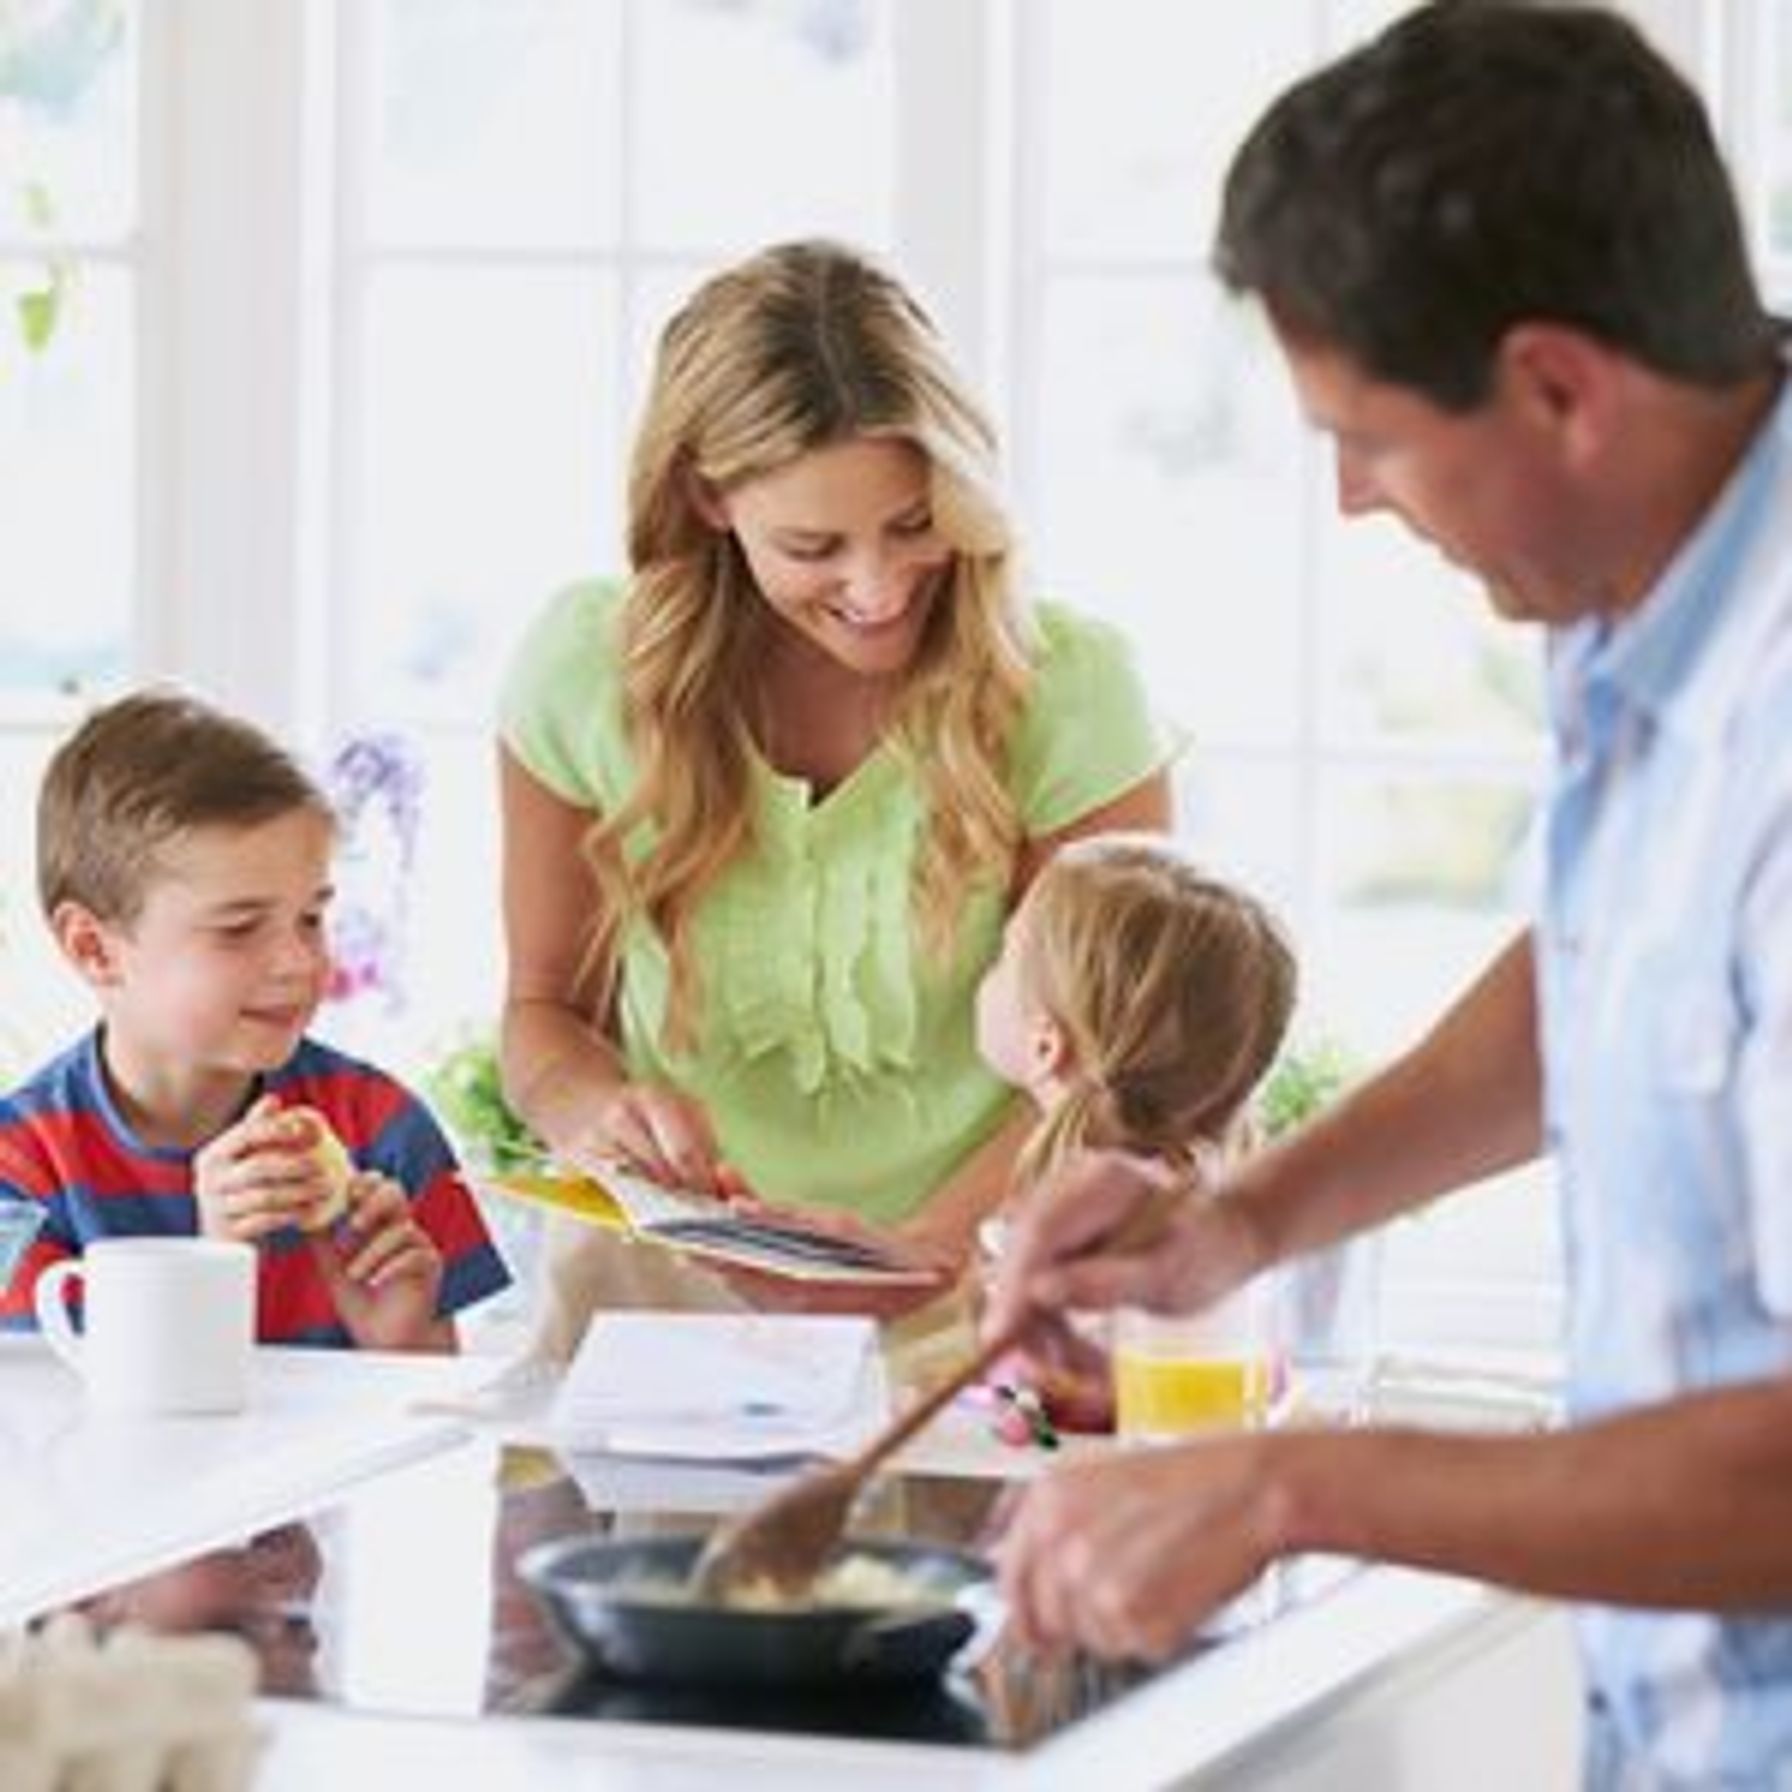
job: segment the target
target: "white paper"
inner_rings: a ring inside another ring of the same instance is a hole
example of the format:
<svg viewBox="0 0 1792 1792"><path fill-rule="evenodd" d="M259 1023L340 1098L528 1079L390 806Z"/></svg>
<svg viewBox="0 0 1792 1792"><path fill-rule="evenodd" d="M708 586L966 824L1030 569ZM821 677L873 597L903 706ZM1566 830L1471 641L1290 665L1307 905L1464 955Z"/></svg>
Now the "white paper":
<svg viewBox="0 0 1792 1792"><path fill-rule="evenodd" d="M794 1464L782 1456L755 1461L711 1462L575 1450L562 1457L587 1506L600 1513L721 1514L754 1507L812 1459L805 1457Z"/></svg>
<svg viewBox="0 0 1792 1792"><path fill-rule="evenodd" d="M860 1316L621 1312L594 1317L554 1399L549 1422L557 1438L573 1448L691 1460L736 1461L843 1453L883 1421L888 1405L873 1321Z"/></svg>

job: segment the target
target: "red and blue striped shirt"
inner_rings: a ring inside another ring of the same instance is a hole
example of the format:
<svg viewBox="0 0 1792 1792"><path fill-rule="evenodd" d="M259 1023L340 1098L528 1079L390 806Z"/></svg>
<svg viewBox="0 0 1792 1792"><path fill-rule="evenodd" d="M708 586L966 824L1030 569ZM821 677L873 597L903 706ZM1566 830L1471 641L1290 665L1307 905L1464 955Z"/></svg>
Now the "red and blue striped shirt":
<svg viewBox="0 0 1792 1792"><path fill-rule="evenodd" d="M44 1223L0 1299L0 1330L31 1330L33 1285L44 1267L103 1238L134 1235L193 1235L199 1230L190 1149L145 1146L125 1120L105 1083L97 1030L68 1049L0 1101L0 1201L29 1202L44 1210ZM438 1310L443 1318L504 1287L510 1278L460 1174L451 1147L425 1105L390 1075L313 1040L305 1038L285 1065L258 1080L250 1099L270 1091L285 1105L309 1105L326 1117L359 1169L380 1171L405 1189L417 1219L445 1260ZM289 1227L260 1242L258 1337L265 1343L352 1347L301 1232Z"/></svg>

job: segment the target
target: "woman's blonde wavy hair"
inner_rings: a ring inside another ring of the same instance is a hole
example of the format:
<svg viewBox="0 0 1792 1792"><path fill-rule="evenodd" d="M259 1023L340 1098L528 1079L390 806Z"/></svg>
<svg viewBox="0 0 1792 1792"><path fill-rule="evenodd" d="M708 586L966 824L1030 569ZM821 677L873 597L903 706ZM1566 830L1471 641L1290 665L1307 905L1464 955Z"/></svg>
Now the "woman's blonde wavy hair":
<svg viewBox="0 0 1792 1792"><path fill-rule="evenodd" d="M1053 856L1032 883L1023 908L1019 984L1022 999L1054 1020L1067 1035L1069 1090L1047 1112L1022 1151L1018 1179L1031 1183L1080 1147L1116 1147L1188 1164L1207 1147L1232 1144L1249 1097L1279 1050L1293 1008L1297 981L1295 958L1281 928L1266 908L1247 893L1205 874L1159 837L1109 835L1073 843Z"/></svg>
<svg viewBox="0 0 1792 1792"><path fill-rule="evenodd" d="M777 245L706 281L664 328L630 467L628 545L631 580L621 616L622 704L638 782L626 804L593 826L584 845L601 897L585 968L601 1014L614 999L624 932L643 918L665 944L672 969L665 1042L676 1049L692 1043L701 997L689 932L700 899L753 843L752 734L748 704L772 622L733 535L716 529L698 507L701 491L721 494L850 438L883 437L914 444L928 459L933 521L955 553L890 726L923 788L926 818L913 895L917 937L935 960L948 954L967 885L1007 883L1023 832L1005 777L1009 747L1030 681L1029 637L1012 581L1009 526L996 499L993 429L961 385L925 312L891 276L848 247L814 241Z"/></svg>

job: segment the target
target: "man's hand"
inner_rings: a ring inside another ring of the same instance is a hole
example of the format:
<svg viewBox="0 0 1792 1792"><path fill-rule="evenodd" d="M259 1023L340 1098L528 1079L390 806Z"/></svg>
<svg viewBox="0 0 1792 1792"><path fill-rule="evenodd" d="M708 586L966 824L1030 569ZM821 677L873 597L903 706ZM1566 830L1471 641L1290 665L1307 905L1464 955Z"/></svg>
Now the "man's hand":
<svg viewBox="0 0 1792 1792"><path fill-rule="evenodd" d="M360 1347L393 1350L452 1349L452 1326L436 1314L444 1264L438 1248L413 1215L410 1202L399 1184L376 1172L360 1172L349 1183L349 1211L332 1234L311 1234L307 1240L344 1326Z"/></svg>
<svg viewBox="0 0 1792 1792"><path fill-rule="evenodd" d="M1026 1488L997 1552L1010 1625L1021 1644L1046 1655L1078 1647L1105 1659L1162 1660L1183 1647L1203 1618L1244 1590L1272 1561L1288 1551L1286 1505L1269 1472L1279 1438L1243 1433L1175 1447L1137 1451L1056 1470Z"/></svg>
<svg viewBox="0 0 1792 1792"><path fill-rule="evenodd" d="M1266 1266L1266 1254L1243 1208L1191 1182L1188 1173L1153 1159L1116 1151L1080 1152L1030 1194L1007 1238L984 1324L986 1336L1031 1313L1035 1319L1032 1343L1048 1359L1059 1314L1134 1305L1165 1312L1190 1311L1216 1301Z"/></svg>

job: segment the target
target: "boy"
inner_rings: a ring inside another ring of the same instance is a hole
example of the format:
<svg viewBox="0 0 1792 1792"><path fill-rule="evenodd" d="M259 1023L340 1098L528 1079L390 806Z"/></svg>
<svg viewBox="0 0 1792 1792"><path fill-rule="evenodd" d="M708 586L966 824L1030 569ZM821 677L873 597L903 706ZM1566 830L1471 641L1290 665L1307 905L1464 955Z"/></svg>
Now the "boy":
<svg viewBox="0 0 1792 1792"><path fill-rule="evenodd" d="M35 1280L46 1264L107 1235L193 1233L254 1243L259 1249L258 1334L262 1342L448 1352L457 1346L452 1314L509 1281L439 1129L420 1102L391 1078L306 1037L329 975L324 923L334 825L326 800L290 757L253 727L183 695L158 690L129 696L95 712L53 756L38 806L39 895L62 955L95 993L101 1024L0 1102L0 1200L40 1205L45 1224L0 1304L0 1329L29 1329Z"/></svg>

